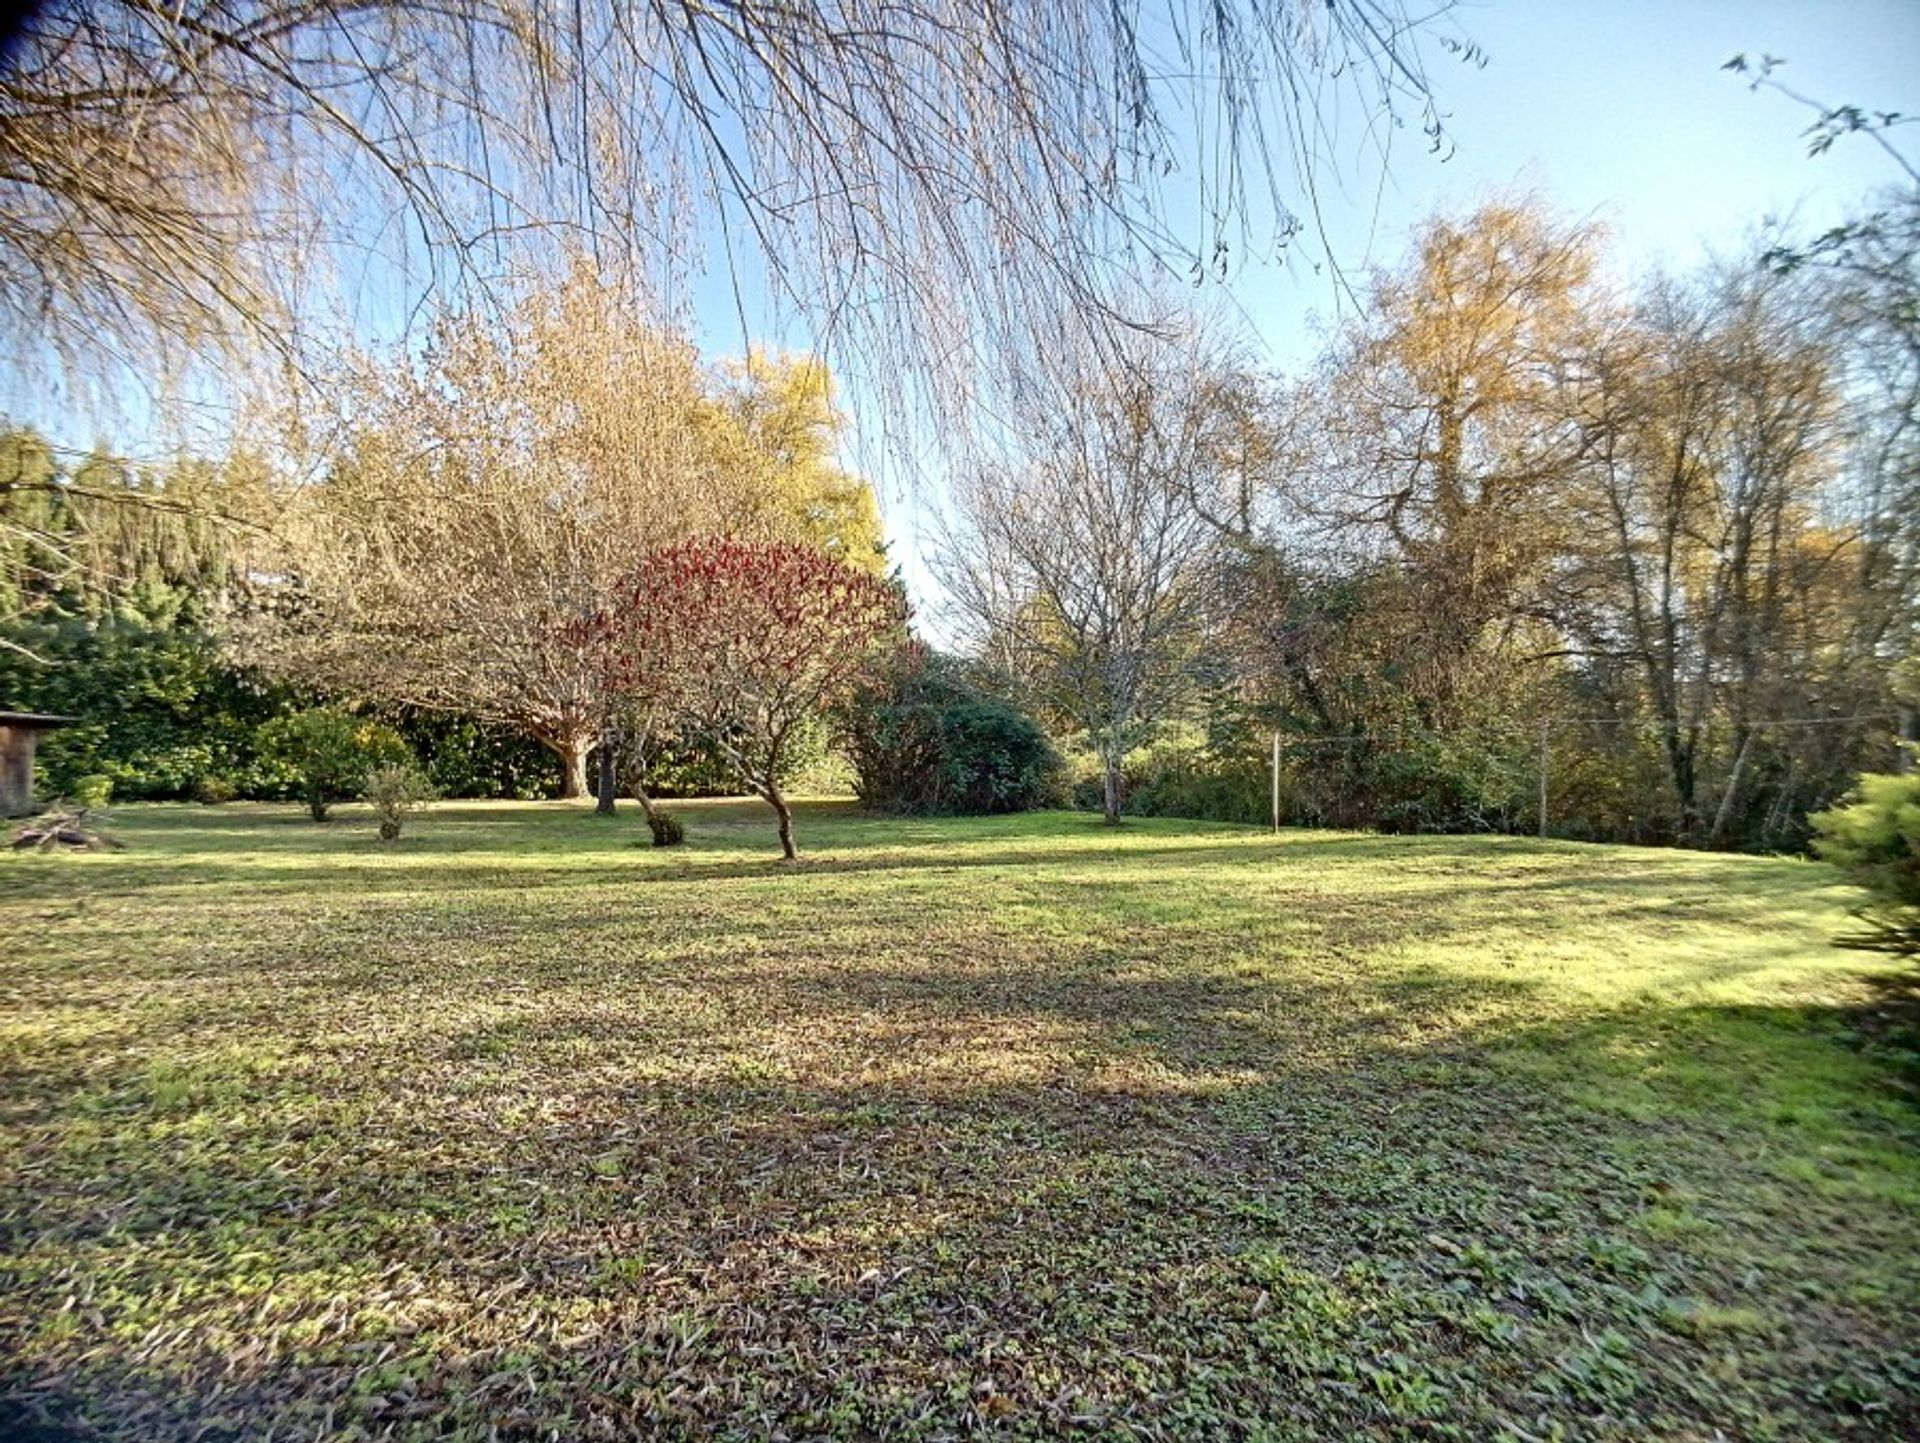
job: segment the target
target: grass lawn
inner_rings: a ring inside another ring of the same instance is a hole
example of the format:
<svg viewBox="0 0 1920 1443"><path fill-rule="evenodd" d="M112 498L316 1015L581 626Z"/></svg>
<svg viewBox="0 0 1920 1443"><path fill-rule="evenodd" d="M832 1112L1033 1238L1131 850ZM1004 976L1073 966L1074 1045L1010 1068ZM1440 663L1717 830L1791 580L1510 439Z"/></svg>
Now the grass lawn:
<svg viewBox="0 0 1920 1443"><path fill-rule="evenodd" d="M779 866L768 813L730 803L689 808L691 847L656 853L632 809L610 822L564 805L445 805L388 847L358 808L321 827L282 807L124 807L122 854L0 857L0 1432L52 1419L44 1436L146 1439L1458 1438L1753 1439L1920 1436L1920 1116L1899 1005L1865 979L1883 962L1829 947L1850 897L1815 864L1491 838L1407 839L1138 821L1115 836L1080 815L890 823L821 802L800 809L801 866Z"/></svg>

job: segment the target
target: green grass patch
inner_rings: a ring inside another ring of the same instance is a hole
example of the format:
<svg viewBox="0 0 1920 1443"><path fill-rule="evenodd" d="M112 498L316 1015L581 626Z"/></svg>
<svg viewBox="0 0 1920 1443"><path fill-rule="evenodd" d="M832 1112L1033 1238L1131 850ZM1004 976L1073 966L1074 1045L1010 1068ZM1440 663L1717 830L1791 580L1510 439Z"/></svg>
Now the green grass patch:
<svg viewBox="0 0 1920 1443"><path fill-rule="evenodd" d="M98 1438L1543 1438L1894 1437L1920 1432L1920 1146L1907 1011L1872 979L1873 959L1830 947L1851 896L1813 863L1483 838L1397 838L1140 822L1114 833L1079 815L880 822L827 802L800 808L801 865L778 864L761 808L681 803L690 845L656 852L636 812L609 822L567 805L450 804L384 845L361 808L319 827L288 807L128 807L115 814L125 853L0 858L0 1423L50 1420Z"/></svg>

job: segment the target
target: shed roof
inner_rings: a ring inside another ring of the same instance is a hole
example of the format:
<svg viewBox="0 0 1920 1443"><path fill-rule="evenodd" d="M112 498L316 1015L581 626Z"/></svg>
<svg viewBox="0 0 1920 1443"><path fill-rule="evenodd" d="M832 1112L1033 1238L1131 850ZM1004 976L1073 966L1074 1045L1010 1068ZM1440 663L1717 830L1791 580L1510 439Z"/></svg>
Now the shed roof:
<svg viewBox="0 0 1920 1443"><path fill-rule="evenodd" d="M18 726L50 729L75 724L80 718L70 716L8 711L0 711L0 726Z"/></svg>

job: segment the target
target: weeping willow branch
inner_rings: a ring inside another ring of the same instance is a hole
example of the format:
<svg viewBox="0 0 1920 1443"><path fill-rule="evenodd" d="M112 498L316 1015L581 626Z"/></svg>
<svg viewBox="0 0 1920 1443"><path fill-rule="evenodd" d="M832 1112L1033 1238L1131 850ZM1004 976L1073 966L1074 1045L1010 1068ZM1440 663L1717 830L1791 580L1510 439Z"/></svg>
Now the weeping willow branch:
<svg viewBox="0 0 1920 1443"><path fill-rule="evenodd" d="M119 365L159 371L258 348L297 374L332 302L352 300L362 323L391 332L444 300L472 307L500 275L564 247L648 272L669 295L713 262L807 323L835 364L951 419L971 403L980 375L1045 347L1065 321L1103 335L1150 322L1134 301L1141 277L1228 277L1243 256L1283 249L1308 220L1335 152L1383 163L1392 131L1410 122L1440 143L1426 60L1429 39L1473 55L1403 0L1218 0L1087 6L1082 0L843 0L799 6L751 0L437 0L51 0L17 39L0 86L0 316L41 385Z"/></svg>

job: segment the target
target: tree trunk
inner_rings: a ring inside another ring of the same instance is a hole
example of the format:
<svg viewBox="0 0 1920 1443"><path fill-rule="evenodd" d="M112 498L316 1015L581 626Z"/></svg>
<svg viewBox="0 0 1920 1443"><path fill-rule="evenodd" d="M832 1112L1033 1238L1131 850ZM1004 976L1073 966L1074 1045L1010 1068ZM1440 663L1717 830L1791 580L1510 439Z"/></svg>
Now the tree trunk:
<svg viewBox="0 0 1920 1443"><path fill-rule="evenodd" d="M594 739L590 735L567 737L556 740L546 737L539 738L561 761L561 797L565 799L578 799L591 795L587 769L587 758Z"/></svg>
<svg viewBox="0 0 1920 1443"><path fill-rule="evenodd" d="M797 860L797 851L794 843L791 811L782 791L777 784L769 782L763 797L777 812L779 836L784 859L790 861Z"/></svg>
<svg viewBox="0 0 1920 1443"><path fill-rule="evenodd" d="M603 815L614 815L616 808L617 776L617 741L614 731L610 728L602 732L597 749L597 766L596 813Z"/></svg>
<svg viewBox="0 0 1920 1443"><path fill-rule="evenodd" d="M1683 741L1680 724L1670 719L1663 727L1663 737L1670 777L1680 812L1679 831L1683 845L1692 845L1696 839L1698 827L1697 788L1695 765L1697 741L1691 736Z"/></svg>
<svg viewBox="0 0 1920 1443"><path fill-rule="evenodd" d="M1119 826L1121 822L1121 796L1122 780L1121 759L1118 754L1110 753L1104 759L1104 822L1110 826Z"/></svg>
<svg viewBox="0 0 1920 1443"><path fill-rule="evenodd" d="M1710 850L1721 846L1726 831L1732 819L1735 806L1741 790L1754 736L1753 730L1746 730L1741 737L1730 774L1705 843Z"/></svg>
<svg viewBox="0 0 1920 1443"><path fill-rule="evenodd" d="M773 735L767 748L764 767L750 764L743 755L722 743L723 750L727 751L737 776L748 788L774 808L778 818L778 830L784 860L797 861L797 851L794 843L791 810L777 779L781 773L787 732L783 729Z"/></svg>
<svg viewBox="0 0 1920 1443"><path fill-rule="evenodd" d="M1778 841L1793 813L1793 804L1799 760L1798 754L1790 758L1787 772L1770 810L1762 835L1763 845L1769 849L1777 849Z"/></svg>

